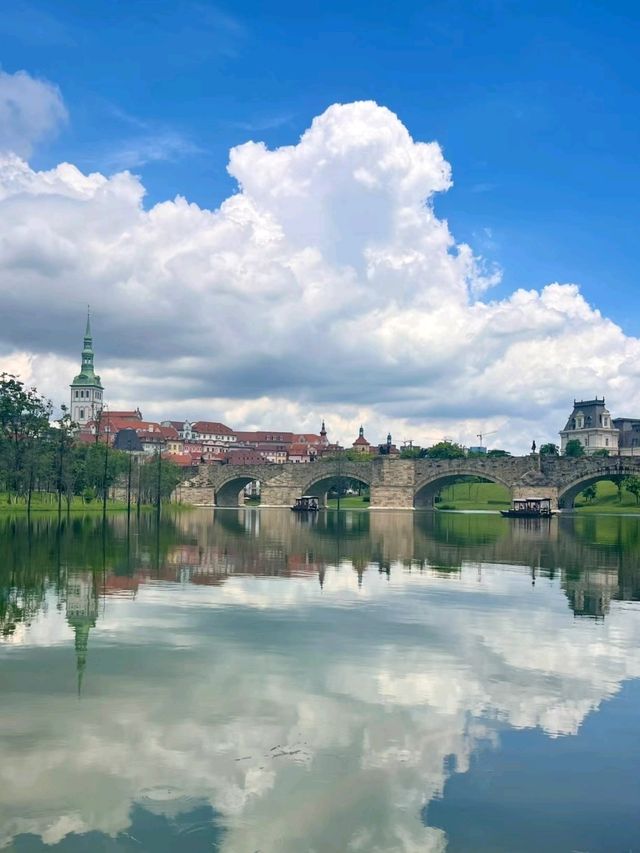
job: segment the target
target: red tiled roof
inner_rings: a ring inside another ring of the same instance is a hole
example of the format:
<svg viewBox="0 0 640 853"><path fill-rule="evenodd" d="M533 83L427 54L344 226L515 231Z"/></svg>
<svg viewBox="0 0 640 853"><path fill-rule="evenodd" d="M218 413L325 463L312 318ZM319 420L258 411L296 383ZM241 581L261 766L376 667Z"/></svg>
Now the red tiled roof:
<svg viewBox="0 0 640 853"><path fill-rule="evenodd" d="M353 446L370 446L370 443L363 437L365 436L360 436L354 441Z"/></svg>
<svg viewBox="0 0 640 853"><path fill-rule="evenodd" d="M171 426L161 426L160 429L163 436L167 439L172 439L176 440L179 439L179 434L175 427Z"/></svg>
<svg viewBox="0 0 640 853"><path fill-rule="evenodd" d="M117 418L134 419L138 421L142 421L142 416L139 409L127 411L125 410L121 411L111 410L106 410L106 408L103 412L103 418L113 417Z"/></svg>
<svg viewBox="0 0 640 853"><path fill-rule="evenodd" d="M199 421L194 423L192 428L194 432L202 434L215 434L232 435L234 431L224 424L217 422Z"/></svg>
<svg viewBox="0 0 640 853"><path fill-rule="evenodd" d="M299 444L293 444L289 446L289 455L295 455L306 456L311 454L314 455L312 449L309 444Z"/></svg>
<svg viewBox="0 0 640 853"><path fill-rule="evenodd" d="M235 436L239 442L260 443L266 442L273 443L271 442L290 444L293 440L294 433L276 430L271 430L267 431L235 431Z"/></svg>
<svg viewBox="0 0 640 853"><path fill-rule="evenodd" d="M194 464L194 460L191 453L171 453L167 454L163 454L163 458L181 467L192 467Z"/></svg>

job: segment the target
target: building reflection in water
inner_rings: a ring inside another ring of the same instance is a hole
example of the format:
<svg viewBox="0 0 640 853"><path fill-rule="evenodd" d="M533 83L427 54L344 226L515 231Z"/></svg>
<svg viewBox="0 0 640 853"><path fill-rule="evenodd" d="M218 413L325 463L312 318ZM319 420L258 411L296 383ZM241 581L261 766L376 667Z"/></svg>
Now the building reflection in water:
<svg viewBox="0 0 640 853"><path fill-rule="evenodd" d="M100 519L76 518L57 529L55 521L44 519L28 528L26 521L12 521L13 549L6 548L3 608L0 619L3 635L10 637L18 622L28 623L43 606L47 584L53 583L74 634L78 693L82 687L86 667L90 632L99 618L100 601L111 596L134 597L141 585L159 583L220 586L233 576L316 578L322 590L329 568L352 571L359 589L366 585L367 573L417 572L454 581L470 570L481 585L483 567L506 565L530 573L533 582L541 578L557 579L575 616L605 619L613 601L640 599L640 519L605 516L563 516L548 520L505 520L498 516L446 513L367 512L321 513L307 518L278 510L227 509L183 512L165 518L158 532L152 518L143 516L138 527L128 532L125 516L111 516L100 537ZM54 579L50 564L51 544L55 538L59 557Z"/></svg>
<svg viewBox="0 0 640 853"><path fill-rule="evenodd" d="M88 645L90 629L95 627L98 614L99 601L96 583L96 574L88 571L82 572L71 571L67 577L65 600L67 622L74 632L75 638L75 646L78 696L81 695L83 678L86 667Z"/></svg>

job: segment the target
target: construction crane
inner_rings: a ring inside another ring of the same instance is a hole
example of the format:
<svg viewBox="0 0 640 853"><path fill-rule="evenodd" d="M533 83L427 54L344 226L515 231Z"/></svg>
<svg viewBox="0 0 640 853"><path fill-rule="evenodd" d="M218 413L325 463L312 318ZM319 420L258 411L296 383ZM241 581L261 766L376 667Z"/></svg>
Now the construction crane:
<svg viewBox="0 0 640 853"><path fill-rule="evenodd" d="M480 442L480 447L484 446L483 445L483 438L490 435L496 434L499 430L495 430L491 431L477 434L477 436Z"/></svg>

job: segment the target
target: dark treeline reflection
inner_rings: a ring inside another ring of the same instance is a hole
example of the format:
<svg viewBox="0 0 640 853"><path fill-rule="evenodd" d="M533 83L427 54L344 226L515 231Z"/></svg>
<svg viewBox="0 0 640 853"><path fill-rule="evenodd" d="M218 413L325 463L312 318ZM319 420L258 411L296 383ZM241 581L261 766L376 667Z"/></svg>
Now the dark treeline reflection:
<svg viewBox="0 0 640 853"><path fill-rule="evenodd" d="M604 618L613 599L636 600L640 599L640 520L632 517L596 516L566 516L547 521L508 521L497 516L438 513L329 512L305 519L286 511L248 509L182 512L164 517L158 528L154 516L146 515L129 526L125 514L110 515L105 524L93 515L56 518L6 517L0 520L0 629L5 637L13 633L19 623L29 623L44 605L47 595L52 592L78 634L96 622L101 597L113 595L134 596L140 585L157 581L217 586L233 575L286 576L315 576L322 586L327 568L338 565L352 569L365 585L367 572L430 572L450 576L453 582L465 566L477 566L481 575L482 564L520 565L531 574L532 580L557 577L576 615Z"/></svg>

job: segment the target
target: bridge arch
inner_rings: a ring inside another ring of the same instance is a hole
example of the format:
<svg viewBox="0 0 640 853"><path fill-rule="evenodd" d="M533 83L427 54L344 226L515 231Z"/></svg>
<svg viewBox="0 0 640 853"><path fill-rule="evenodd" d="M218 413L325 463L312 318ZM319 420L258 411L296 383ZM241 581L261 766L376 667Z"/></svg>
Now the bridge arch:
<svg viewBox="0 0 640 853"><path fill-rule="evenodd" d="M436 473L431 473L417 483L414 488L414 499L413 503L415 509L432 509L435 504L435 498L441 489L458 481L463 477L473 477L485 482L492 482L504 486L510 493L513 485L494 473L487 472L484 468L480 469L470 466Z"/></svg>
<svg viewBox="0 0 640 853"><path fill-rule="evenodd" d="M245 470L244 467L242 471L230 472L228 475L218 478L215 487L215 505L219 507L236 507L241 506L245 503L242 494L245 487L252 482L260 482L262 478L261 473L257 471Z"/></svg>
<svg viewBox="0 0 640 853"><path fill-rule="evenodd" d="M317 474L305 482L302 494L318 496L321 506L325 506L327 494L331 486L335 484L337 480L342 479L355 480L370 489L372 480L368 472L361 471L357 468L354 469L350 468L344 470L333 472L325 472Z"/></svg>
<svg viewBox="0 0 640 853"><path fill-rule="evenodd" d="M607 481L613 482L617 486L621 479L630 474L637 474L637 467L627 469L622 465L610 465L598 470L583 474L570 483L559 489L558 496L558 502L560 507L565 510L574 508L576 497L585 489L600 482Z"/></svg>

